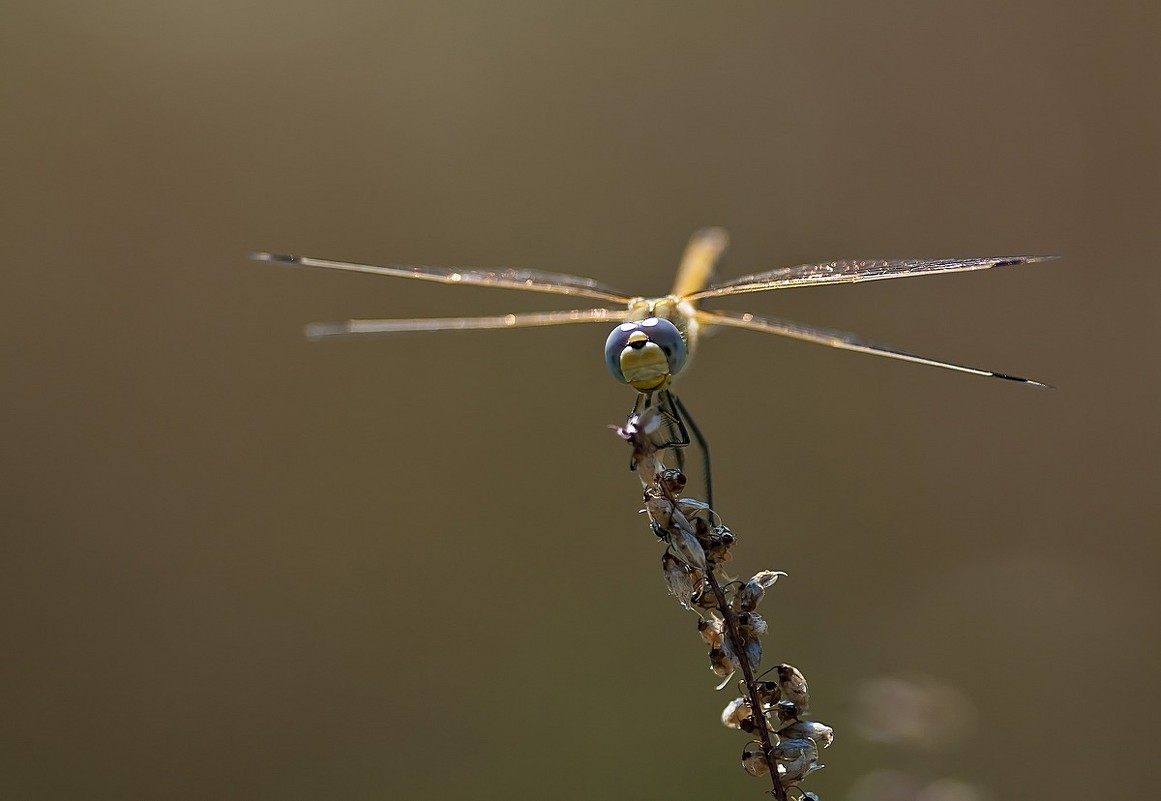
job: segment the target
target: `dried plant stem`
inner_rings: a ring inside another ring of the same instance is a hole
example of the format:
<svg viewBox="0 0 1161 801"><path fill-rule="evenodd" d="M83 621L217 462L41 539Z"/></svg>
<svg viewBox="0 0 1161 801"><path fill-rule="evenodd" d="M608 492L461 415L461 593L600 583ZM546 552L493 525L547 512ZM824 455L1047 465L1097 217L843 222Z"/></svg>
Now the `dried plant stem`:
<svg viewBox="0 0 1161 801"><path fill-rule="evenodd" d="M705 579L714 594L718 610L723 614L723 625L735 653L741 655L745 654L744 641L739 631L735 614L729 604L713 570L705 570ZM788 801L785 789L780 780L776 762L773 756L773 745L765 716L758 714L753 716L772 783L772 794L777 801ZM752 710L760 710L755 677L747 659L743 658L738 661L742 670L746 687L746 696ZM676 506L677 500L665 482L659 481L656 485L667 499Z"/></svg>

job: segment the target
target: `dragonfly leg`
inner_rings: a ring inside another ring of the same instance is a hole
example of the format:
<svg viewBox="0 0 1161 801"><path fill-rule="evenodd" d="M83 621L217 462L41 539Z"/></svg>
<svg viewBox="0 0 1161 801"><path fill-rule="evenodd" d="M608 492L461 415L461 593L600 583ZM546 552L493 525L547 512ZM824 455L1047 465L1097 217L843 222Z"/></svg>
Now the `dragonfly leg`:
<svg viewBox="0 0 1161 801"><path fill-rule="evenodd" d="M692 416L677 396L670 394L670 398L680 419L684 419L693 434L693 438L702 454L704 477L706 496L705 501L711 509L715 509L713 501L711 467L710 456L707 442ZM687 433L686 438L686 444L689 444L689 438Z"/></svg>
<svg viewBox="0 0 1161 801"><path fill-rule="evenodd" d="M628 417L628 422L632 422L636 417L649 407L649 397L644 393L639 393L636 399L633 407ZM637 467L637 463L635 458L631 458L630 467L630 471L636 471Z"/></svg>
<svg viewBox="0 0 1161 801"><path fill-rule="evenodd" d="M693 418L679 398L668 390L662 390L656 393L641 393L636 400L631 416L636 415L656 405L669 430L669 439L661 448L672 449L677 468L684 473L686 461L684 448L695 442L702 455L703 472L705 485L705 501L713 509L712 480L708 444ZM636 464L631 462L630 468L636 470Z"/></svg>

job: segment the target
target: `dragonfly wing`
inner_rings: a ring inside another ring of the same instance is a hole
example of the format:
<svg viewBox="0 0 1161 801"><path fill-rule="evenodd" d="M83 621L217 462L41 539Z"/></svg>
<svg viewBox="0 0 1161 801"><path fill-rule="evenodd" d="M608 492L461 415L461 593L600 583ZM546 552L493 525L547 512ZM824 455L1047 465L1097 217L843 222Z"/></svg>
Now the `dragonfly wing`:
<svg viewBox="0 0 1161 801"><path fill-rule="evenodd" d="M689 295L690 300L807 285L821 285L858 282L921 275L978 270L1045 261L1058 258L1054 256L1001 256L963 259L907 260L850 260L786 267L750 275L715 284Z"/></svg>
<svg viewBox="0 0 1161 801"><path fill-rule="evenodd" d="M407 265L381 266L326 260L293 255L261 252L250 255L253 260L324 269L358 272L455 284L497 287L589 298L616 303L626 303L631 298L618 290L586 277L510 268L443 268Z"/></svg>
<svg viewBox="0 0 1161 801"><path fill-rule="evenodd" d="M727 311L697 311L697 320L704 325L720 325L771 333L841 349L870 354L977 375L1002 379L1051 389L1050 385L1029 379L926 357L869 341L850 333L809 326L781 319L760 317L752 314Z"/></svg>
<svg viewBox="0 0 1161 801"><path fill-rule="evenodd" d="M369 320L354 320L332 323L313 323L306 328L307 338L314 339L335 336L351 336L436 331L478 330L537 327L587 322L622 322L627 316L627 310L593 309L510 314L484 317Z"/></svg>
<svg viewBox="0 0 1161 801"><path fill-rule="evenodd" d="M672 294L682 298L705 288L709 283L723 254L729 243L728 233L723 228L706 228L697 231L693 234L683 254Z"/></svg>

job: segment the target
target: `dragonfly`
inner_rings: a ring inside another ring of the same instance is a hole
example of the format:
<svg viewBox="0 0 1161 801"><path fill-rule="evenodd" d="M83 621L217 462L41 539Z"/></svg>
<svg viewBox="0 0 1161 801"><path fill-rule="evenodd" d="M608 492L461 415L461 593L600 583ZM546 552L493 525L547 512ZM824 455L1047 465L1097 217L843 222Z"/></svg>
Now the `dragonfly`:
<svg viewBox="0 0 1161 801"><path fill-rule="evenodd" d="M743 294L796 287L841 284L1006 267L1051 260L1056 256L1030 255L952 259L842 260L777 268L717 282L711 281L730 240L722 228L705 228L694 233L684 251L671 293L660 297L634 296L588 277L516 268L438 267L407 265L380 266L266 252L251 255L256 261L472 286L484 286L567 296L612 304L599 307L472 317L392 319L360 319L307 325L306 334L312 339L420 332L529 328L582 323L616 323L605 344L605 360L612 377L638 391L631 417L655 404L673 434L664 447L673 449L680 467L685 463L681 450L695 440L702 455L707 501L713 509L708 444L688 410L671 390L673 380L691 360L703 331L715 327L738 328L975 375L1046 388L1050 385L1027 378L927 357L868 340L855 334L745 312L700 309L701 301Z"/></svg>

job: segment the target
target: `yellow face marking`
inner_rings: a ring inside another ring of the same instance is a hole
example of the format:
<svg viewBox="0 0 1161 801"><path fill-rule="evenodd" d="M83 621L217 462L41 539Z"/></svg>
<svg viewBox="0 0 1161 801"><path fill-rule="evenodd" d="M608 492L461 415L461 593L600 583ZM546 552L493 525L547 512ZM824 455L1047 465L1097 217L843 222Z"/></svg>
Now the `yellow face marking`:
<svg viewBox="0 0 1161 801"><path fill-rule="evenodd" d="M670 376L670 367L666 355L658 345L650 341L644 332L636 331L628 339L628 345L620 352L619 361L621 371L627 383L642 392L649 392L661 389L668 383Z"/></svg>

